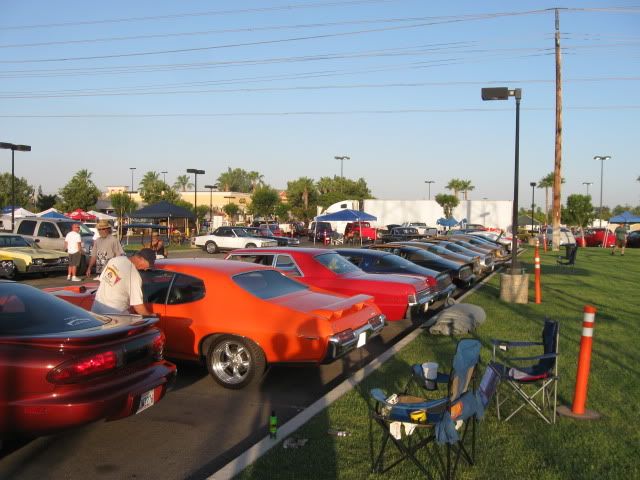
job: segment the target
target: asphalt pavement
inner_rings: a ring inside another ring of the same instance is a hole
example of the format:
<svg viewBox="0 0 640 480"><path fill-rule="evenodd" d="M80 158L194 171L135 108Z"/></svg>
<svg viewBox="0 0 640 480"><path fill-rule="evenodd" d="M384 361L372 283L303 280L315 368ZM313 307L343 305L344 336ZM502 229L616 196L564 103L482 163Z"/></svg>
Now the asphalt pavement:
<svg viewBox="0 0 640 480"><path fill-rule="evenodd" d="M204 479L265 436L271 411L275 411L281 424L287 421L410 332L415 326L405 320L390 323L379 338L374 339L365 347L329 365L313 366L272 366L257 385L237 391L225 389L217 385L209 376L205 367L195 363L178 362L178 381L161 402L137 415L113 422L99 422L67 432L27 441L16 440L8 443L0 453L0 479L46 479L52 480L95 479ZM22 280L40 288L72 284L62 275ZM170 257L210 257L223 258L224 254L210 255L196 249L170 252Z"/></svg>

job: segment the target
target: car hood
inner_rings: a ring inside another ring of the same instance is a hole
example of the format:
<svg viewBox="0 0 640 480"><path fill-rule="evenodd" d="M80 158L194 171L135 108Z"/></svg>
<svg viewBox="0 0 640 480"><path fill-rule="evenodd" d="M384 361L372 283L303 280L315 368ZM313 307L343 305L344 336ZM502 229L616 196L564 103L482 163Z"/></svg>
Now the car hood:
<svg viewBox="0 0 640 480"><path fill-rule="evenodd" d="M67 256L68 255L64 252L53 250L46 249L27 247L7 247L0 249L0 253L11 256L27 257L36 258L48 258L53 259Z"/></svg>

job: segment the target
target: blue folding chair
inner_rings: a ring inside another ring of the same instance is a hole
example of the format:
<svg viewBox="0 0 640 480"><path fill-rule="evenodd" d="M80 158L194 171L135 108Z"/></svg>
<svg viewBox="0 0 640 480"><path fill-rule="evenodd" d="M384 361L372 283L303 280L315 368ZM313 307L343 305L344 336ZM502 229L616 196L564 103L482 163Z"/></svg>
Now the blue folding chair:
<svg viewBox="0 0 640 480"><path fill-rule="evenodd" d="M493 348L493 358L489 366L499 374L502 382L510 386L516 399L523 400L503 421L507 421L528 405L532 410L549 424L555 424L556 419L557 389L558 374L557 365L559 334L559 322L546 319L543 328L541 342L499 340L492 340ZM508 352L513 348L542 347L543 353L534 356L516 357L508 356ZM496 396L497 415L501 420L501 407L509 398L502 398L498 389ZM503 352L505 356L504 363L498 363L496 356L497 349Z"/></svg>
<svg viewBox="0 0 640 480"><path fill-rule="evenodd" d="M477 418L483 415L484 407L475 390L475 378L480 355L481 343L473 339L463 339L458 342L450 374L438 373L436 384L447 384L447 395L433 400L407 394L406 388L404 393L389 396L380 389L374 389L370 392L373 402L372 418L380 425L384 432L380 450L373 463L373 472L384 473L405 460L410 459L428 479L433 477L432 472L427 467L427 463L432 464L431 470L435 470L444 479L454 478L460 459L472 466L475 462L475 439ZM388 465L384 465L387 447L392 443L400 453L400 457ZM413 365L412 370L412 379L423 385L425 380L421 365ZM433 445L434 454L427 454L427 447ZM445 449L444 455L440 447Z"/></svg>

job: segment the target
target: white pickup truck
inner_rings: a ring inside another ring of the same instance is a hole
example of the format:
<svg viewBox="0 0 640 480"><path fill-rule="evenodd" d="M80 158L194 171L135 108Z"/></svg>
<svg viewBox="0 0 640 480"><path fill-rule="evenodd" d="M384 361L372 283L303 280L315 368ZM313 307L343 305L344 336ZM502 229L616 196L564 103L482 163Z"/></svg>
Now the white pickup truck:
<svg viewBox="0 0 640 480"><path fill-rule="evenodd" d="M423 222L419 222L415 221L413 222L404 222L401 226L405 227L409 227L416 228L421 235L433 236L437 235L437 229L429 227Z"/></svg>
<svg viewBox="0 0 640 480"><path fill-rule="evenodd" d="M210 234L202 235L193 238L192 242L192 246L203 248L207 253L212 254L216 253L222 250L232 250L240 248L252 248L273 247L277 246L277 241L269 239L251 236L244 228L240 227L223 226L219 227Z"/></svg>

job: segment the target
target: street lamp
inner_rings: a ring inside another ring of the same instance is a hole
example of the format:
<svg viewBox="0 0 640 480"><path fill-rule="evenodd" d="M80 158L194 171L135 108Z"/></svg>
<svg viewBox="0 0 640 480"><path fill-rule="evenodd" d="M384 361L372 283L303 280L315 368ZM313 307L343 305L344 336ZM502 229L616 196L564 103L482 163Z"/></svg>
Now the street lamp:
<svg viewBox="0 0 640 480"><path fill-rule="evenodd" d="M534 202L535 188L537 184L536 182L530 182L530 186L532 187L532 196L531 213L531 217L532 221L531 224L532 228L531 229L533 233L534 227L534 208L535 204Z"/></svg>
<svg viewBox="0 0 640 480"><path fill-rule="evenodd" d="M582 182L583 185L586 185L586 195L589 196L589 186L593 184L593 182Z"/></svg>
<svg viewBox="0 0 640 480"><path fill-rule="evenodd" d="M11 201L12 205L11 216L11 229L13 233L14 228L15 212L15 185L14 162L14 151L31 151L31 146L25 145L18 145L10 143L6 143L0 142L0 149L9 149L12 151L11 162Z"/></svg>
<svg viewBox="0 0 640 480"><path fill-rule="evenodd" d="M430 201L430 187L432 183L435 183L435 181L431 180L425 180L425 182L424 183L428 185L428 198Z"/></svg>
<svg viewBox="0 0 640 480"><path fill-rule="evenodd" d="M167 175L168 171L162 171L159 173L163 174L163 181L166 185L166 173Z"/></svg>
<svg viewBox="0 0 640 480"><path fill-rule="evenodd" d="M188 174L190 173L194 174L194 208L195 220L196 232L199 233L198 217L197 212L197 174L205 174L204 170L190 168L186 170Z"/></svg>
<svg viewBox="0 0 640 480"><path fill-rule="evenodd" d="M342 161L341 162L341 177L344 178L343 173L343 164L344 160L350 160L350 157L345 155L341 156L334 156L334 159Z"/></svg>
<svg viewBox="0 0 640 480"><path fill-rule="evenodd" d="M212 194L213 190L218 188L218 185L216 184L212 185L205 185L204 187L210 190L210 219L209 217L210 223L210 230L213 217L212 212Z"/></svg>
<svg viewBox="0 0 640 480"><path fill-rule="evenodd" d="M130 167L131 173L131 182L130 199L132 195L134 190L134 172L136 169L136 167Z"/></svg>
<svg viewBox="0 0 640 480"><path fill-rule="evenodd" d="M516 105L515 134L515 157L514 180L514 195L512 213L512 234L511 275L516 275L517 263L517 243L518 221L518 193L519 171L519 133L521 89L510 89L506 87L500 87L496 88L481 88L481 96L483 101L502 100L508 100L512 95L515 99Z"/></svg>
<svg viewBox="0 0 640 480"><path fill-rule="evenodd" d="M599 226L602 227L602 212L603 190L603 165L605 160L611 159L611 156L607 155L603 156L594 156L595 161L596 160L600 160L601 162L601 167L600 190L600 198L599 219Z"/></svg>

